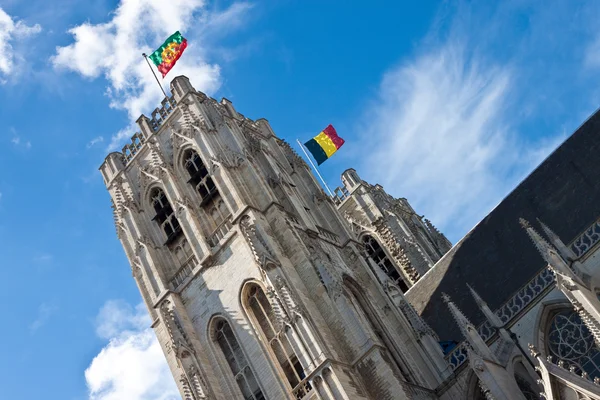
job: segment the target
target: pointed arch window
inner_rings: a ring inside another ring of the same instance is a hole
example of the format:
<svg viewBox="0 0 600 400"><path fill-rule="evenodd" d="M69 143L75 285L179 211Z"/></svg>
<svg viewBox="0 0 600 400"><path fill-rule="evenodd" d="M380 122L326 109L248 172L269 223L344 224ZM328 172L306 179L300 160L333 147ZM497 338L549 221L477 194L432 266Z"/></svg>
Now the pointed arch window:
<svg viewBox="0 0 600 400"><path fill-rule="evenodd" d="M253 284L248 288L245 302L249 312L251 313L259 327L260 332L268 344L275 356L276 360L284 373L297 398L301 398L312 389L308 383L303 381L306 376L305 370L299 359L297 352L297 347L290 327L279 322L276 317L273 309L263 290L257 285Z"/></svg>
<svg viewBox="0 0 600 400"><path fill-rule="evenodd" d="M201 205L203 205L209 201L217 195L218 191L205 165L197 152L193 150L188 150L184 156L184 165L190 177L188 181L197 191L201 198Z"/></svg>
<svg viewBox="0 0 600 400"><path fill-rule="evenodd" d="M398 285L402 292L406 292L409 288L405 281L376 239L369 235L364 235L363 240L366 254L387 274L390 279Z"/></svg>
<svg viewBox="0 0 600 400"><path fill-rule="evenodd" d="M245 400L264 400L265 397L260 388L252 370L228 322L222 319L215 323L215 340L218 344L228 364L243 395Z"/></svg>
<svg viewBox="0 0 600 400"><path fill-rule="evenodd" d="M576 312L572 309L563 309L553 315L548 324L546 337L547 351L553 358L553 362L564 361L566 368L574 367L577 374L580 375L585 371L592 380L597 377L600 377L600 349L595 342L592 334Z"/></svg>
<svg viewBox="0 0 600 400"><path fill-rule="evenodd" d="M174 213L174 211L167 198L163 190L158 187L151 192L151 199L152 205L156 213L152 220L158 223L165 234L167 238L166 244L173 242L182 232L180 225Z"/></svg>

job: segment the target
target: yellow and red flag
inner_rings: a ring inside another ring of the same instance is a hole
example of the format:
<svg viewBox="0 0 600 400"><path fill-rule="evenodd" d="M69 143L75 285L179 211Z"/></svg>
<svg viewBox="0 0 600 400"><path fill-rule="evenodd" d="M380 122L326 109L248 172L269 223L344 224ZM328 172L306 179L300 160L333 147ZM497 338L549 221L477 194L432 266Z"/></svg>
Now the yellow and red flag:
<svg viewBox="0 0 600 400"><path fill-rule="evenodd" d="M152 53L149 57L156 66L164 78L169 71L173 68L187 46L187 41L178 31L173 34L156 50Z"/></svg>
<svg viewBox="0 0 600 400"><path fill-rule="evenodd" d="M345 143L344 139L339 137L334 127L330 124L325 129L312 139L304 144L311 153L319 166L330 157Z"/></svg>

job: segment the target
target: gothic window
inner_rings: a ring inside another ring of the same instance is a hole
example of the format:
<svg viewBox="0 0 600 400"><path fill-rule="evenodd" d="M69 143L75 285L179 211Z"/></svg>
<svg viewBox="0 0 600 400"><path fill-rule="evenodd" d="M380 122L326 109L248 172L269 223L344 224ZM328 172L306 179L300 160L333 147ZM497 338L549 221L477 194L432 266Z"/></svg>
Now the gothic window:
<svg viewBox="0 0 600 400"><path fill-rule="evenodd" d="M379 244L371 235L365 235L363 238L366 253L390 278L394 282L398 285L402 292L406 292L408 290L408 286L381 246Z"/></svg>
<svg viewBox="0 0 600 400"><path fill-rule="evenodd" d="M600 376L600 350L596 344L592 335L577 313L571 309L567 309L558 312L551 318L546 336L547 348L548 354L552 356L555 363L560 360L564 361L566 368L574 367L577 374L584 372L592 379Z"/></svg>
<svg viewBox="0 0 600 400"><path fill-rule="evenodd" d="M516 383L526 400L540 400L540 396L538 394L540 391L537 385L525 366L522 361L518 361L514 366L514 375ZM536 380L539 377L535 376Z"/></svg>
<svg viewBox="0 0 600 400"><path fill-rule="evenodd" d="M524 378L518 375L515 375L515 379L518 386L526 400L539 400L540 398L539 396L528 381Z"/></svg>
<svg viewBox="0 0 600 400"><path fill-rule="evenodd" d="M276 317L272 307L263 290L258 285L251 285L247 293L246 302L250 312L253 316L259 327L262 334L275 356L276 360L283 371L290 385L294 389L294 393L301 398L311 389L309 384L301 381L306 377L305 369L300 362L299 358L293 345L294 341L293 334L289 326L279 322Z"/></svg>
<svg viewBox="0 0 600 400"><path fill-rule="evenodd" d="M229 217L230 213L222 199L219 199L212 202L208 210L209 215L214 225L213 228L214 229L218 227Z"/></svg>
<svg viewBox="0 0 600 400"><path fill-rule="evenodd" d="M181 232L181 228L172 208L164 193L161 189L157 188L152 191L151 198L152 204L156 213L156 214L152 220L157 222L161 227L167 237L167 243L171 243Z"/></svg>
<svg viewBox="0 0 600 400"><path fill-rule="evenodd" d="M245 400L264 400L265 398L259 386L252 370L228 322L224 320L220 320L216 323L215 330L215 339L219 346L228 364L243 395Z"/></svg>
<svg viewBox="0 0 600 400"><path fill-rule="evenodd" d="M185 159L184 165L190 176L188 183L195 187L201 198L201 205L205 204L218 194L218 191L205 165L196 151L192 150L188 150L185 155L184 159Z"/></svg>
<svg viewBox="0 0 600 400"><path fill-rule="evenodd" d="M174 253L176 258L180 266L185 264L195 257L193 252L187 240L184 240L175 248Z"/></svg>

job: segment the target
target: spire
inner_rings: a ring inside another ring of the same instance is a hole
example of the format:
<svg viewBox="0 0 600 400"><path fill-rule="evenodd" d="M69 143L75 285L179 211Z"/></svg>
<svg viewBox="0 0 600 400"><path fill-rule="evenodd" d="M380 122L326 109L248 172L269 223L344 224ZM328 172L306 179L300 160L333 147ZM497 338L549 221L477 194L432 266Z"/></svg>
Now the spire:
<svg viewBox="0 0 600 400"><path fill-rule="evenodd" d="M567 261L572 261L577 258L573 251L567 246L563 243L559 236L552 231L548 226L538 219L536 218L542 229L546 235L550 240L550 241L559 252L562 257Z"/></svg>
<svg viewBox="0 0 600 400"><path fill-rule="evenodd" d="M471 286L468 283L467 285L470 291L478 306L489 322L496 328L500 328L504 326L504 325L498 316L491 310L487 304Z"/></svg>
<svg viewBox="0 0 600 400"><path fill-rule="evenodd" d="M520 217L520 223L533 241L537 249L548 264L548 266L554 273L558 273L564 276L577 281L580 282L580 279L567 263L566 259L561 256L556 248L550 244L537 232L532 228L528 221L527 221Z"/></svg>
<svg viewBox="0 0 600 400"><path fill-rule="evenodd" d="M472 350L481 357L487 360L498 362L497 359L491 351L474 326L458 308L446 293L442 293L442 297L444 301L448 306L452 314L454 319Z"/></svg>
<svg viewBox="0 0 600 400"><path fill-rule="evenodd" d="M453 302L450 297L447 293L443 292L442 294L442 298L449 308L452 314L455 321L465 336L469 336L464 331L467 326L473 327L473 325L467 318Z"/></svg>
<svg viewBox="0 0 600 400"><path fill-rule="evenodd" d="M519 221L521 225L525 230L544 259L552 266L554 266L554 258L556 254L556 249L543 238L530 224L526 219L520 218Z"/></svg>

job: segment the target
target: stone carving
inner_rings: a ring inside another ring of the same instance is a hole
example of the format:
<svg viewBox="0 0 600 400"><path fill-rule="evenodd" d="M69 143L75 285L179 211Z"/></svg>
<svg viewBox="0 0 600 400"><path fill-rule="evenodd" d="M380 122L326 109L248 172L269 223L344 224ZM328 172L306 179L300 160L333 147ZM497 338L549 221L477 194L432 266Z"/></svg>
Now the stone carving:
<svg viewBox="0 0 600 400"><path fill-rule="evenodd" d="M258 154L262 152L262 140L256 134L246 131L243 132L247 145L244 151L247 158L252 158Z"/></svg>
<svg viewBox="0 0 600 400"><path fill-rule="evenodd" d="M287 309L289 315L292 316L295 314L306 315L306 311L294 292L292 291L282 277L278 274L275 279L275 283L274 286L277 291L278 289L279 296Z"/></svg>
<svg viewBox="0 0 600 400"><path fill-rule="evenodd" d="M394 303L398 306L401 311L407 318L410 324L419 338L428 335L432 337L437 341L440 341L437 335L433 330L418 314L412 305L402 296L399 288L388 278L386 286L386 291Z"/></svg>
<svg viewBox="0 0 600 400"><path fill-rule="evenodd" d="M429 219L424 219L425 224L429 232L433 238L443 254L452 248L451 242L446 238L444 234L439 231L432 223Z"/></svg>
<svg viewBox="0 0 600 400"><path fill-rule="evenodd" d="M278 138L277 143L282 149L286 158L292 169L301 168L308 168L308 165L306 163L294 150L285 140L279 139Z"/></svg>
<svg viewBox="0 0 600 400"><path fill-rule="evenodd" d="M236 169L240 167L246 159L239 153L234 151L227 146L223 146L222 151L211 157L211 160L221 165L227 169Z"/></svg>
<svg viewBox="0 0 600 400"><path fill-rule="evenodd" d="M183 400L197 400L194 395L190 386L188 379L184 373L182 373L180 377L179 381L181 384L183 395Z"/></svg>
<svg viewBox="0 0 600 400"><path fill-rule="evenodd" d="M279 265L267 243L257 231L255 224L251 222L251 218L247 215L240 219L240 228L253 253L255 260L261 267L262 270L265 270L269 261L277 265Z"/></svg>
<svg viewBox="0 0 600 400"><path fill-rule="evenodd" d="M170 339L168 347L176 353L174 354L179 354L179 349L184 348L191 353L194 353L189 343L186 332L182 328L174 309L171 305L170 301L165 300L160 307L160 312Z"/></svg>
<svg viewBox="0 0 600 400"><path fill-rule="evenodd" d="M160 149L154 140L148 142L148 146L150 150L150 171L155 175L161 178L164 176L164 173L173 173L173 166L171 163L167 162L164 156L164 152Z"/></svg>
<svg viewBox="0 0 600 400"><path fill-rule="evenodd" d="M576 239L570 247L576 255L577 257L581 257L586 253L600 241L600 220L595 222L581 235Z"/></svg>
<svg viewBox="0 0 600 400"><path fill-rule="evenodd" d="M277 293L273 287L269 286L266 291L266 294L270 301L271 306L277 322L278 326L275 327L276 331L280 331L284 326L290 322L288 315L285 311L281 304L280 299Z"/></svg>
<svg viewBox="0 0 600 400"><path fill-rule="evenodd" d="M162 180L159 177L152 174L151 171L151 166L147 165L139 168L139 177L140 185L142 193L146 193L149 187L153 184Z"/></svg>
<svg viewBox="0 0 600 400"><path fill-rule="evenodd" d="M420 277L420 276L416 269L412 265L410 260L407 256L404 249L400 245L395 235L383 220L381 217L374 224L377 232L384 242L391 255L407 277L413 285Z"/></svg>
<svg viewBox="0 0 600 400"><path fill-rule="evenodd" d="M316 205L320 205L323 202L331 201L330 197L328 195L327 196L323 190L319 190L313 194L313 201Z"/></svg>
<svg viewBox="0 0 600 400"><path fill-rule="evenodd" d="M191 387L198 400L207 399L204 393L203 387L207 387L203 379L196 366L193 365L189 368L188 375L190 378Z"/></svg>

